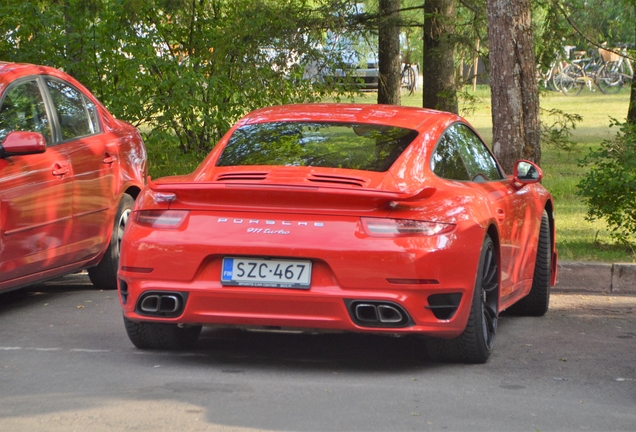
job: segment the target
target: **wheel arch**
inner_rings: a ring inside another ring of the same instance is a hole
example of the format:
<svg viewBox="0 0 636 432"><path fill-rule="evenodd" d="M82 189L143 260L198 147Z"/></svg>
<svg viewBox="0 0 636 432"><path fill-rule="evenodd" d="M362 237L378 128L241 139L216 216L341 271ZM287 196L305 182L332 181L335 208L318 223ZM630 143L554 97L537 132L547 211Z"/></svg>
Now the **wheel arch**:
<svg viewBox="0 0 636 432"><path fill-rule="evenodd" d="M558 270L558 253L556 247L556 227L554 215L554 205L551 200L547 200L544 208L548 215L550 236L551 246L551 277L550 286L554 286L556 282Z"/></svg>
<svg viewBox="0 0 636 432"><path fill-rule="evenodd" d="M493 242L495 248L497 263L501 274L501 256L499 235L497 227L494 223L491 223L486 230L486 234L490 237ZM498 299L497 304L497 310L499 311L500 306L501 284L500 286L501 280L497 287L498 294L497 297Z"/></svg>
<svg viewBox="0 0 636 432"><path fill-rule="evenodd" d="M136 185L130 185L122 192L129 195L135 200L136 200L141 191L141 188Z"/></svg>

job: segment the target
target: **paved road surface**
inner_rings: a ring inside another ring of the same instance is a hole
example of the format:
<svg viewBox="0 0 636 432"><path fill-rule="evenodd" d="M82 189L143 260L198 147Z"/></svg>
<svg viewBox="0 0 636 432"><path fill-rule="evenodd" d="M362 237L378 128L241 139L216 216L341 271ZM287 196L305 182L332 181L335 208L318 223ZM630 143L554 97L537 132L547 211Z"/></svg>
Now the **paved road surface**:
<svg viewBox="0 0 636 432"><path fill-rule="evenodd" d="M427 360L417 340L358 335L283 335L204 330L196 350L181 353L139 351L130 344L125 333L115 292L94 291L84 275L76 275L38 288L35 292L0 295L0 431L136 431L201 430L226 431L276 430L372 431L483 430L636 430L636 297L569 294L555 294L546 318L501 317L495 352L486 365L436 364Z"/></svg>

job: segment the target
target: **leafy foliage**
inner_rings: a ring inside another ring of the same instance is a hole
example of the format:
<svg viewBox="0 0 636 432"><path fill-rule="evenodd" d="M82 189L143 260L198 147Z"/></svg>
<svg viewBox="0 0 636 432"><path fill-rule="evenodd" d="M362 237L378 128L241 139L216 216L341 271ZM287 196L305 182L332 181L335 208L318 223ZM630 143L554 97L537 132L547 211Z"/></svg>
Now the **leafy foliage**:
<svg viewBox="0 0 636 432"><path fill-rule="evenodd" d="M633 6L634 0L552 0L552 9L558 9L560 16L555 18L561 21L560 28L564 30L559 32L569 43L581 47L587 46L592 42L597 43L608 42L612 47L617 43L635 44L634 22L635 18Z"/></svg>
<svg viewBox="0 0 636 432"><path fill-rule="evenodd" d="M578 114L567 113L562 110L555 108L548 110L540 108L541 120L541 144L555 147L555 148L567 151L571 151L576 144L572 139L572 131L576 128L576 124L583 120L582 116Z"/></svg>
<svg viewBox="0 0 636 432"><path fill-rule="evenodd" d="M290 0L283 2L272 0L31 0L22 2L0 2L0 35L0 59L49 65L65 70L92 90L114 115L149 131L146 140L149 146L163 143L180 148L183 153L205 154L237 119L247 112L266 105L312 101L341 90L330 88L319 79L321 70L335 67L340 61L340 53L323 48L326 29L350 28L346 12L350 2L345 0L328 0L317 3L310 0Z"/></svg>
<svg viewBox="0 0 636 432"><path fill-rule="evenodd" d="M620 130L613 140L604 140L599 149L593 150L580 162L580 166L591 166L589 173L585 176L577 186L579 194L588 207L587 219L592 220L605 218L612 232L612 237L622 243L633 244L636 237L636 125L614 121L613 126L619 126Z"/></svg>

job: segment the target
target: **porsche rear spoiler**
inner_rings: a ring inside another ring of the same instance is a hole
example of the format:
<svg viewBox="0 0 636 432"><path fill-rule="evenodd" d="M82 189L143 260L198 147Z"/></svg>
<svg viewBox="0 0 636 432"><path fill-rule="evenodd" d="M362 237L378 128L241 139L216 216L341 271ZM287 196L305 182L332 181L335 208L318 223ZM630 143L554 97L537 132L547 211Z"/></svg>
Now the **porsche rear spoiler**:
<svg viewBox="0 0 636 432"><path fill-rule="evenodd" d="M270 211L300 212L307 211L323 213L332 213L336 211L349 211L368 212L380 210L390 210L400 203L421 201L433 195L437 189L433 187L426 187L412 194L386 191L377 189L287 184L222 183L208 182L177 182L171 183L153 182L149 179L148 186L156 201L169 202L170 209L204 209L208 210L219 209L227 210L266 209Z"/></svg>

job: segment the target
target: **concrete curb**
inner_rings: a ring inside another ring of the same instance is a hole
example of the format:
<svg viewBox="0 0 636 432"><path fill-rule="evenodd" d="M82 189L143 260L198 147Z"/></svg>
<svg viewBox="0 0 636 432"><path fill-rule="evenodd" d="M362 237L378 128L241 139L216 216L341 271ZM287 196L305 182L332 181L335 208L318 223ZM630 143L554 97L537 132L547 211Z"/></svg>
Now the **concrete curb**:
<svg viewBox="0 0 636 432"><path fill-rule="evenodd" d="M582 292L615 294L636 294L636 263L606 263L590 262L560 261L558 267L558 273L557 282L553 290L567 292Z"/></svg>

